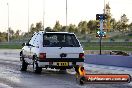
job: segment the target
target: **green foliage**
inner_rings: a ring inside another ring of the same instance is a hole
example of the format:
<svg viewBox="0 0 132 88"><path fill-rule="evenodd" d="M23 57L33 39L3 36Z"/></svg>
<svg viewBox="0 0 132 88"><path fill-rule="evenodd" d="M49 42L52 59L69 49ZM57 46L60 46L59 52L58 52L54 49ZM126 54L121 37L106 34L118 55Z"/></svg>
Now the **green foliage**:
<svg viewBox="0 0 132 88"><path fill-rule="evenodd" d="M62 26L62 29L61 27L60 31L64 32L68 29L67 28L66 26Z"/></svg>
<svg viewBox="0 0 132 88"><path fill-rule="evenodd" d="M49 27L48 27L46 28L45 29L46 32L51 32L53 30Z"/></svg>
<svg viewBox="0 0 132 88"><path fill-rule="evenodd" d="M127 31L128 28L130 28L130 24L129 26L127 23L129 19L126 18L128 17L124 14L123 14L120 19L119 21L116 21L113 17L110 21L112 30L110 31L119 31L123 32Z"/></svg>
<svg viewBox="0 0 132 88"><path fill-rule="evenodd" d="M39 23L36 23L35 27L34 24L31 24L30 30L30 34L33 34L35 32L41 31L43 27L41 22L37 22Z"/></svg>
<svg viewBox="0 0 132 88"><path fill-rule="evenodd" d="M111 27L112 30L110 31L114 31L115 28L116 30L116 23L117 23L115 19L116 18L112 18L110 21Z"/></svg>
<svg viewBox="0 0 132 88"><path fill-rule="evenodd" d="M129 31L131 31L132 33L132 24L131 22L128 26Z"/></svg>
<svg viewBox="0 0 132 88"><path fill-rule="evenodd" d="M70 32L75 32L76 28L76 25L70 24L68 30Z"/></svg>
<svg viewBox="0 0 132 88"><path fill-rule="evenodd" d="M96 21L94 20L90 20L87 24L87 25L89 29L90 33L94 33L96 30Z"/></svg>
<svg viewBox="0 0 132 88"><path fill-rule="evenodd" d="M87 34L88 30L89 31L87 26L87 22L86 21L82 21L78 24L78 28L82 35L83 34Z"/></svg>
<svg viewBox="0 0 132 88"><path fill-rule="evenodd" d="M7 41L7 33L3 32L4 33L0 32L0 42L4 42Z"/></svg>
<svg viewBox="0 0 132 88"><path fill-rule="evenodd" d="M54 27L53 28L54 31L61 31L62 27L62 25L60 25L59 21L56 21L56 23Z"/></svg>

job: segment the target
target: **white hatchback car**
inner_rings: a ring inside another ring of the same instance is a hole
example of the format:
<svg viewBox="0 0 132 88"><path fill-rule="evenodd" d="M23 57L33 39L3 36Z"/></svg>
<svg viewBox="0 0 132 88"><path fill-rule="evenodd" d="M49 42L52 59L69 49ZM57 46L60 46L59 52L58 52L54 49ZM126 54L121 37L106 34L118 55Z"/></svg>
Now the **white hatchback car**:
<svg viewBox="0 0 132 88"><path fill-rule="evenodd" d="M41 73L43 67L44 68L53 68L63 70L70 69L74 67L75 68L80 65L83 65L84 59L84 52L82 47L80 43L76 37L74 33L62 32L47 32L41 31L39 32L34 34L32 38L30 39L28 43L24 43L23 46L22 51L20 52L21 70L22 71L26 71L28 65L33 65L33 69L35 73Z"/></svg>

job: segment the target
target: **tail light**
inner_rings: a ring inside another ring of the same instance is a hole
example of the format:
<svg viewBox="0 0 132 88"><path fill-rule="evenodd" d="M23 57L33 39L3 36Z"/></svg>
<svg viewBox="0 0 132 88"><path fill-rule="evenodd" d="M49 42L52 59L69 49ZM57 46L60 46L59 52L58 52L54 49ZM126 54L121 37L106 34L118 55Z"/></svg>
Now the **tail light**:
<svg viewBox="0 0 132 88"><path fill-rule="evenodd" d="M79 58L83 58L84 60L84 53L80 53L79 56Z"/></svg>
<svg viewBox="0 0 132 88"><path fill-rule="evenodd" d="M46 59L46 53L40 53L39 55L39 59L42 60Z"/></svg>

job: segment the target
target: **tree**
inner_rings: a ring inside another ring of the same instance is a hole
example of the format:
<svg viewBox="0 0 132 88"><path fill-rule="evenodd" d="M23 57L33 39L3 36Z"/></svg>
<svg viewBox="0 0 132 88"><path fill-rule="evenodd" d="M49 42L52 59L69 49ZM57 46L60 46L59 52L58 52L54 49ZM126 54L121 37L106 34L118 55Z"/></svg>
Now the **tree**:
<svg viewBox="0 0 132 88"><path fill-rule="evenodd" d="M7 33L5 32L0 32L0 42L4 42L7 41Z"/></svg>
<svg viewBox="0 0 132 88"><path fill-rule="evenodd" d="M132 24L131 22L128 26L129 29L132 33Z"/></svg>
<svg viewBox="0 0 132 88"><path fill-rule="evenodd" d="M115 27L116 30L121 31L122 31L122 28L121 23L122 25L121 21L117 21L119 22L116 22Z"/></svg>
<svg viewBox="0 0 132 88"><path fill-rule="evenodd" d="M20 37L20 34L21 30L16 30L15 35L14 33L14 38L17 39L21 38Z"/></svg>
<svg viewBox="0 0 132 88"><path fill-rule="evenodd" d="M36 28L35 32L43 31L42 30L43 27L41 22L39 22L37 23L36 24L35 30Z"/></svg>
<svg viewBox="0 0 132 88"><path fill-rule="evenodd" d="M77 25L70 24L68 30L70 32L75 32L76 26Z"/></svg>
<svg viewBox="0 0 132 88"><path fill-rule="evenodd" d="M129 20L125 14L124 13L121 17L121 22L125 24L127 24L128 20Z"/></svg>
<svg viewBox="0 0 132 88"><path fill-rule="evenodd" d="M82 21L78 24L78 28L82 35L83 34L87 34L88 32L87 22L86 21Z"/></svg>
<svg viewBox="0 0 132 88"><path fill-rule="evenodd" d="M14 34L14 31L10 28L9 27L9 32L11 38Z"/></svg>
<svg viewBox="0 0 132 88"><path fill-rule="evenodd" d="M111 27L113 32L116 28L116 22L115 18L112 18L110 21Z"/></svg>
<svg viewBox="0 0 132 88"><path fill-rule="evenodd" d="M128 23L127 25L128 20L129 20L125 14L124 13L121 17L121 29L122 31L126 31L128 27Z"/></svg>
<svg viewBox="0 0 132 88"><path fill-rule="evenodd" d="M33 34L35 30L34 24L31 24L30 29L30 33Z"/></svg>
<svg viewBox="0 0 132 88"><path fill-rule="evenodd" d="M33 34L34 32L38 32L42 30L43 27L41 22L37 22L39 23L36 23L35 27L33 23L32 25L31 23L30 32L29 34Z"/></svg>
<svg viewBox="0 0 132 88"><path fill-rule="evenodd" d="M60 25L59 21L56 21L56 23L54 27L53 28L54 31L60 31L62 29L62 25Z"/></svg>
<svg viewBox="0 0 132 88"><path fill-rule="evenodd" d="M65 32L66 26L62 26L63 27L59 30L62 32Z"/></svg>
<svg viewBox="0 0 132 88"><path fill-rule="evenodd" d="M46 27L45 30L47 32L49 32L53 30L49 27Z"/></svg>
<svg viewBox="0 0 132 88"><path fill-rule="evenodd" d="M87 24L89 34L90 33L95 32L96 28L96 21L94 20L90 20Z"/></svg>

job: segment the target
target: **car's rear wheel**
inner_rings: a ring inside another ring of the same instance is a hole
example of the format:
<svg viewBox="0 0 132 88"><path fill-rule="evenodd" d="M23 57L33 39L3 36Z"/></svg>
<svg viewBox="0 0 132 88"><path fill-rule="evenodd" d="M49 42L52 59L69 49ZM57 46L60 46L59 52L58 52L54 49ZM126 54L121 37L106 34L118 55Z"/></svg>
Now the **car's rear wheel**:
<svg viewBox="0 0 132 88"><path fill-rule="evenodd" d="M20 69L22 71L26 71L27 69L28 64L24 61L26 60L22 60L21 62Z"/></svg>
<svg viewBox="0 0 132 88"><path fill-rule="evenodd" d="M36 74L40 74L42 72L42 68L38 66L38 63L34 61L33 62L33 70Z"/></svg>
<svg viewBox="0 0 132 88"><path fill-rule="evenodd" d="M76 80L77 83L81 85L85 84L86 80L85 77L78 77Z"/></svg>

